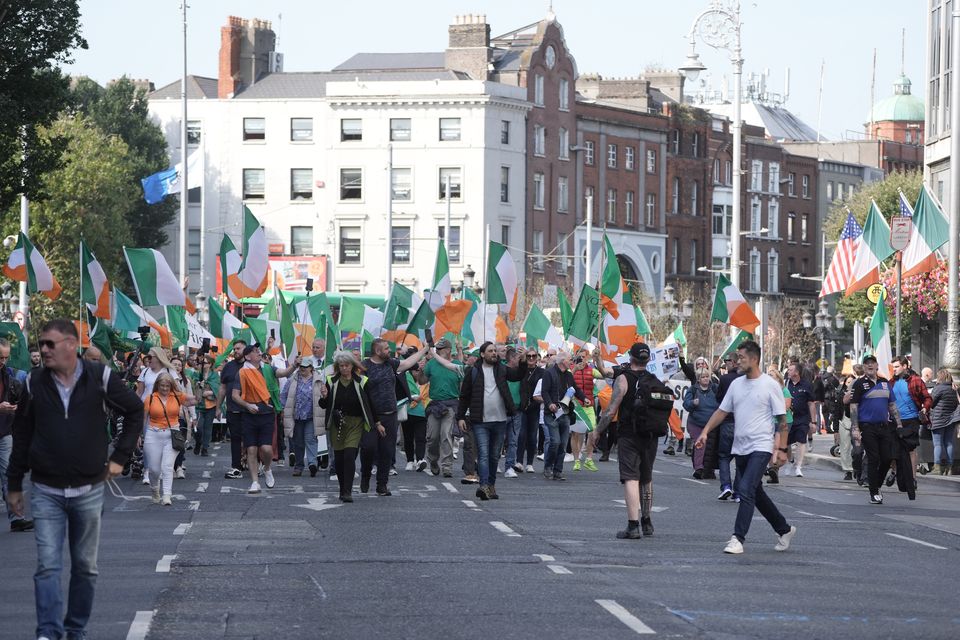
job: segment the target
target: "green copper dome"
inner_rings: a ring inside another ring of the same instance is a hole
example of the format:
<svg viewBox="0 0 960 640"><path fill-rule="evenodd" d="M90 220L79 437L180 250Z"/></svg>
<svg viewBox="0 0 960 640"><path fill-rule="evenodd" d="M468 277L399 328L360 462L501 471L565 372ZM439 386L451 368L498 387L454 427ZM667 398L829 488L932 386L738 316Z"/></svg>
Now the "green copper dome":
<svg viewBox="0 0 960 640"><path fill-rule="evenodd" d="M919 98L911 94L911 82L904 74L894 86L894 95L884 99L875 104L872 110L867 116L867 122L900 121L921 122L925 120L925 109L923 101Z"/></svg>

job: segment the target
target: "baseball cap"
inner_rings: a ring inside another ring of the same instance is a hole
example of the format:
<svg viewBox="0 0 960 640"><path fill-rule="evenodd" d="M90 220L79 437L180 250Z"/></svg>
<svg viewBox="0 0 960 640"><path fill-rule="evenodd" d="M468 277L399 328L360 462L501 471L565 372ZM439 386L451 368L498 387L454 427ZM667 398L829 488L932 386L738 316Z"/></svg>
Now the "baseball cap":
<svg viewBox="0 0 960 640"><path fill-rule="evenodd" d="M316 368L316 364L315 359L311 356L307 356L302 358L299 366L302 368L310 367L311 368Z"/></svg>
<svg viewBox="0 0 960 640"><path fill-rule="evenodd" d="M451 348L451 344L449 340L444 338L439 340L435 343L435 349L440 350L440 349Z"/></svg>
<svg viewBox="0 0 960 640"><path fill-rule="evenodd" d="M646 358L648 359L650 355L650 350L649 346L645 343L636 343L630 347L629 353L631 357L638 360Z"/></svg>

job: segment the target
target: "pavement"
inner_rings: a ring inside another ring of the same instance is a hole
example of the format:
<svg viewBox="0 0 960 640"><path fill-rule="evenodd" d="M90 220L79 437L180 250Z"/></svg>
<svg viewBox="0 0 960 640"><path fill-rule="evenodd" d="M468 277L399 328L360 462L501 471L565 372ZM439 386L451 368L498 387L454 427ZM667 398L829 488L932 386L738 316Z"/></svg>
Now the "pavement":
<svg viewBox="0 0 960 640"><path fill-rule="evenodd" d="M921 477L917 501L887 490L884 505L869 505L866 489L842 480L828 452L830 438L819 436L804 478L785 477L768 492L798 533L788 552L774 552L775 534L757 513L742 556L721 553L731 535L737 504L717 501L718 482L693 480L689 457L660 455L655 466L655 535L639 540L617 541L613 534L625 525L625 508L614 461L600 464L599 472L565 470L566 482L545 481L539 472L496 482L501 500L480 502L457 470L451 480L402 471L391 480L392 497L355 494L355 503L342 505L327 475L293 477L287 466L276 469L277 486L254 497L245 493L249 480L224 480L229 446L214 446L212 458L187 457L187 479L175 481L173 507L152 505L147 488L124 477L118 481L126 499L108 497L105 504L96 601L88 632L96 639L263 638L370 638L380 634L395 638L631 638L641 635L693 639L892 638L957 639L960 629L954 587L960 544L960 484L948 479ZM0 532L0 638L31 638L35 624L32 584L36 553L32 534Z"/></svg>

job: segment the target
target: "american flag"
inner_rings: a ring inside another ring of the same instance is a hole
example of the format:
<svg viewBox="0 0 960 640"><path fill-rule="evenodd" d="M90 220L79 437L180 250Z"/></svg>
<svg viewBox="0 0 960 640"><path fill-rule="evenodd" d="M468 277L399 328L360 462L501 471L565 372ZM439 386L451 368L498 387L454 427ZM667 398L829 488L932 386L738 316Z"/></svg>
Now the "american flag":
<svg viewBox="0 0 960 640"><path fill-rule="evenodd" d="M899 215L907 217L913 217L913 210L902 191L899 191L899 202L900 208Z"/></svg>
<svg viewBox="0 0 960 640"><path fill-rule="evenodd" d="M863 230L848 209L848 215L833 256L830 266L824 279L820 294L821 298L836 292L845 291L851 282L856 256Z"/></svg>

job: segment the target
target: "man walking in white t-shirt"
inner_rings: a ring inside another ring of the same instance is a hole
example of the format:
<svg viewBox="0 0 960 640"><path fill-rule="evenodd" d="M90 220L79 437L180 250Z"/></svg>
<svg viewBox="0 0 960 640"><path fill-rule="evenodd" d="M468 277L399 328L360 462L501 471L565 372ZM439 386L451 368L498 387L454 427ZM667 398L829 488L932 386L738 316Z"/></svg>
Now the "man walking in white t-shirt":
<svg viewBox="0 0 960 640"><path fill-rule="evenodd" d="M732 412L736 418L732 453L735 457L738 480L735 489L740 498L734 533L724 549L724 553L743 554L743 546L755 509L759 510L778 535L775 551L787 551L797 528L790 526L762 487L762 479L775 447L778 461L785 461L787 430L784 399L778 383L760 370L761 350L755 341L745 341L738 348L738 368L743 375L732 382L720 406L706 424L695 445L699 449L705 445L708 434Z"/></svg>

